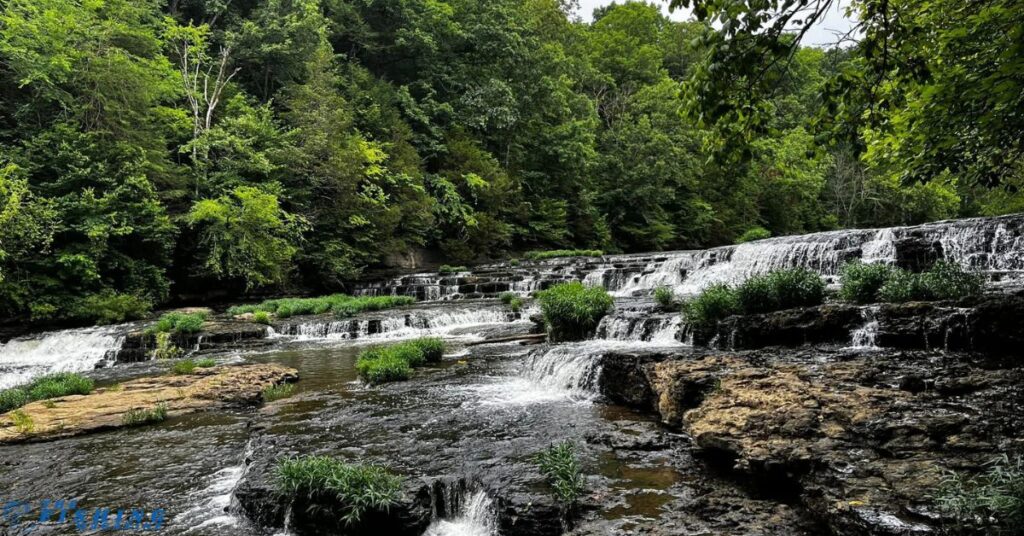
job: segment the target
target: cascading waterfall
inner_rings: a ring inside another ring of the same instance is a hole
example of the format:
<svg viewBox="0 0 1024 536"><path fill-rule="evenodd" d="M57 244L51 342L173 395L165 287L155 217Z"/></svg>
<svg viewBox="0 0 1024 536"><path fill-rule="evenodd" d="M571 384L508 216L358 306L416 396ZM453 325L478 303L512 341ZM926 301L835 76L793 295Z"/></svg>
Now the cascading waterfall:
<svg viewBox="0 0 1024 536"><path fill-rule="evenodd" d="M877 319L877 314L880 309L876 306L862 308L861 313L865 323L860 328L856 329L851 332L851 344L847 349L858 350L875 350L879 349L876 343L879 327L879 323Z"/></svg>
<svg viewBox="0 0 1024 536"><path fill-rule="evenodd" d="M370 319L361 319L326 321L311 321L279 326L283 334L293 336L301 340L332 339L383 339L402 338L433 334L441 335L460 329L473 326L514 322L528 317L533 312L528 310L515 313L505 307L442 309L428 309Z"/></svg>
<svg viewBox="0 0 1024 536"><path fill-rule="evenodd" d="M436 519L427 529L423 536L495 536L498 532L498 524L493 502L489 496L483 491L472 492L469 496L465 498L466 491L459 491L460 496L445 504L457 504L458 508L452 519Z"/></svg>
<svg viewBox="0 0 1024 536"><path fill-rule="evenodd" d="M590 399L595 395L597 384L601 371L600 354L610 346L608 341L591 340L577 343L568 343L532 352L524 363L523 376L533 383L547 389L566 392L576 399Z"/></svg>
<svg viewBox="0 0 1024 536"><path fill-rule="evenodd" d="M0 344L0 389L28 382L33 378L44 374L56 372L81 372L94 369L115 356L124 341L124 326L111 326L110 327L75 329L50 332L32 336L13 339L4 344Z"/></svg>
<svg viewBox="0 0 1024 536"><path fill-rule="evenodd" d="M602 319L597 328L597 338L613 341L623 341L644 342L662 345L675 345L679 344L677 337L682 323L680 315L654 315L644 312L631 312L623 314L614 313L606 316Z"/></svg>

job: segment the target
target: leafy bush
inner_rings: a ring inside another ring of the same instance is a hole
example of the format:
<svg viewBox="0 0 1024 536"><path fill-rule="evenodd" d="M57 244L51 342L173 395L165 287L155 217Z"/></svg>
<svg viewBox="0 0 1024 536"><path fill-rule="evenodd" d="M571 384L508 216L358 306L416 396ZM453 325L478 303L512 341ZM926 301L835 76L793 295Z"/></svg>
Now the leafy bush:
<svg viewBox="0 0 1024 536"><path fill-rule="evenodd" d="M175 359L181 356L183 353L182 349L175 344L171 339L171 334L167 332L160 332L155 334L155 347L153 351L153 358L158 359Z"/></svg>
<svg viewBox="0 0 1024 536"><path fill-rule="evenodd" d="M888 280L892 278L896 269L888 265L876 263L867 264L857 261L848 263L844 266L841 272L841 287L839 293L841 299L848 302L861 304L878 302L881 289Z"/></svg>
<svg viewBox="0 0 1024 536"><path fill-rule="evenodd" d="M573 250L530 251L524 254L525 259L535 261L561 257L599 257L604 255L604 251L598 250L571 249Z"/></svg>
<svg viewBox="0 0 1024 536"><path fill-rule="evenodd" d="M569 505L575 503L584 491L585 485L580 464L575 451L575 447L569 440L553 445L536 455L535 460L541 472L552 487L555 497L564 504Z"/></svg>
<svg viewBox="0 0 1024 536"><path fill-rule="evenodd" d="M98 324L110 324L145 318L152 308L152 304L148 299L132 294L124 294L111 291L106 291L101 293L89 295L78 302L75 306L74 316L95 321Z"/></svg>
<svg viewBox="0 0 1024 536"><path fill-rule="evenodd" d="M980 295L983 289L983 278L978 274L969 272L953 262L938 261L928 271L921 273L911 273L904 270L895 270L880 289L878 294L882 301L896 303L913 301L948 300L960 300Z"/></svg>
<svg viewBox="0 0 1024 536"><path fill-rule="evenodd" d="M331 497L339 502L343 513L342 518L346 524L356 523L366 511L385 511L397 502L402 484L401 478L378 466L348 464L330 456L308 456L299 458L282 460L277 465L275 486L278 493L285 496L302 496L313 498Z"/></svg>
<svg viewBox="0 0 1024 536"><path fill-rule="evenodd" d="M771 232L764 228L759 226L757 226L747 230L736 239L735 243L738 244L770 238L772 236Z"/></svg>
<svg viewBox="0 0 1024 536"><path fill-rule="evenodd" d="M443 265L438 270L439 274L451 274L468 271L468 268L465 266L460 266Z"/></svg>
<svg viewBox="0 0 1024 536"><path fill-rule="evenodd" d="M586 286L579 282L571 282L558 285L537 293L537 296L551 340L555 342L584 339L595 330L599 322L613 307L613 299L603 288Z"/></svg>
<svg viewBox="0 0 1024 536"><path fill-rule="evenodd" d="M196 333L201 331L206 319L206 313L201 312L191 313L175 312L167 313L161 316L156 323L146 331L150 333Z"/></svg>
<svg viewBox="0 0 1024 536"><path fill-rule="evenodd" d="M204 358L196 361L195 366L199 368L210 368L216 366L216 361L211 358Z"/></svg>
<svg viewBox="0 0 1024 536"><path fill-rule="evenodd" d="M657 304L664 309L667 310L674 308L677 304L677 300L674 292L670 287L664 286L660 286L655 289L654 294L654 298Z"/></svg>
<svg viewBox="0 0 1024 536"><path fill-rule="evenodd" d="M942 510L956 518L959 524L973 526L978 529L986 529L986 534L1021 534L1024 529L1024 457L1019 456L1012 461L1006 454L989 464L989 469L983 474L971 476L955 473L948 473L943 481L937 501Z"/></svg>
<svg viewBox="0 0 1024 536"><path fill-rule="evenodd" d="M122 424L126 426L136 426L164 421L167 417L167 408L165 403L160 403L149 409L135 408L130 410L122 415Z"/></svg>
<svg viewBox="0 0 1024 536"><path fill-rule="evenodd" d="M291 383L284 383L282 384L269 386L262 391L262 395L264 402L270 402L289 397L295 392L295 385Z"/></svg>
<svg viewBox="0 0 1024 536"><path fill-rule="evenodd" d="M0 391L0 412L7 412L25 405L30 402L78 394L85 395L92 392L94 385L93 380L75 373L68 373L64 372L46 375L36 378L26 385L14 387Z"/></svg>
<svg viewBox="0 0 1024 536"><path fill-rule="evenodd" d="M253 315L252 322L265 325L270 325L271 321L270 314L265 311L256 311Z"/></svg>
<svg viewBox="0 0 1024 536"><path fill-rule="evenodd" d="M11 415L11 419L18 432L22 434L30 433L34 430L35 426L34 422L31 416L19 409L12 412Z"/></svg>
<svg viewBox="0 0 1024 536"><path fill-rule="evenodd" d="M439 362L442 358L445 348L444 342L438 338L421 338L388 346L371 348L364 351L357 358L356 367L358 374L365 381L372 384L377 384L392 381L406 380L411 376L412 368L421 366L429 362Z"/></svg>
<svg viewBox="0 0 1024 536"><path fill-rule="evenodd" d="M767 312L797 307L818 305L824 302L825 284L818 274L809 270L798 268L774 271L767 274L751 277L736 289L736 293L740 308L745 313L750 314Z"/></svg>
<svg viewBox="0 0 1024 536"><path fill-rule="evenodd" d="M196 370L196 365L195 361L188 359L184 359L173 364L170 369L172 373L182 375L192 374Z"/></svg>
<svg viewBox="0 0 1024 536"><path fill-rule="evenodd" d="M342 293L312 298L287 298L267 300L259 304L253 304L230 307L227 312L232 315L239 315L249 313L254 313L254 321L258 321L256 316L259 312L272 313L279 318L286 318L299 315L320 314L331 312L337 316L346 317L365 311L376 311L415 303L415 298L404 296L353 297ZM266 322L269 323L269 315Z"/></svg>
<svg viewBox="0 0 1024 536"><path fill-rule="evenodd" d="M727 284L716 284L708 287L698 296L685 302L683 306L683 313L688 323L696 329L707 329L712 327L719 321L729 316L740 313L739 302L736 291Z"/></svg>
<svg viewBox="0 0 1024 536"><path fill-rule="evenodd" d="M519 312L524 305L524 301L518 294L511 292L504 292L498 298L514 312Z"/></svg>

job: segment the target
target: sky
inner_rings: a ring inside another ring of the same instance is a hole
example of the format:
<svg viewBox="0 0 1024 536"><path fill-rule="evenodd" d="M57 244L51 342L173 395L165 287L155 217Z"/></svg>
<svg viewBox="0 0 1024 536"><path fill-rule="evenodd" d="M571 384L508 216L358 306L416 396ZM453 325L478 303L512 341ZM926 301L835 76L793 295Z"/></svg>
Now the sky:
<svg viewBox="0 0 1024 536"><path fill-rule="evenodd" d="M845 7L849 5L849 0L838 0L823 19L808 32L803 41L804 45L829 45L835 43L836 39L834 31L847 32L852 26L854 22L844 16ZM595 7L609 4L613 0L580 0L580 9L578 13L584 20L588 21L592 20L592 12ZM682 10L677 10L669 16L675 20L686 20L690 16L688 11ZM650 0L662 6L662 11L668 15L667 0ZM621 4L625 0L620 0Z"/></svg>

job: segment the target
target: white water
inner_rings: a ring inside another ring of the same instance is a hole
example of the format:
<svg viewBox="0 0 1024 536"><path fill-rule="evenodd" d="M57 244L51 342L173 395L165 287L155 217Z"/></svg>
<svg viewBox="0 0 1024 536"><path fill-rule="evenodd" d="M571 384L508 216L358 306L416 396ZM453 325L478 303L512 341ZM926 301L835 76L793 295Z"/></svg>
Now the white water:
<svg viewBox="0 0 1024 536"><path fill-rule="evenodd" d="M106 360L112 358L123 342L123 327L110 327L75 329L51 332L29 337L13 339L4 344L0 344L0 389L24 383L40 375L57 372L81 372L94 369Z"/></svg>
<svg viewBox="0 0 1024 536"><path fill-rule="evenodd" d="M647 313L639 312L630 314L611 314L604 317L597 327L597 334L598 338L607 340L641 342L650 343L654 345L677 345L681 344L676 338L682 323L680 315L653 317Z"/></svg>
<svg viewBox="0 0 1024 536"><path fill-rule="evenodd" d="M474 327L520 321L525 321L533 311L529 310L522 311L518 319L508 308L500 307L445 310L425 310L386 316L379 319L379 327L371 334L371 320L310 321L296 325L293 337L297 340L347 340L351 339L382 340L402 339L430 335L449 335L456 331Z"/></svg>
<svg viewBox="0 0 1024 536"><path fill-rule="evenodd" d="M876 344L879 326L876 316L878 311L878 307L866 307L860 311L865 322L860 328L856 329L851 332L851 345L846 349L865 351L876 350L880 349Z"/></svg>
<svg viewBox="0 0 1024 536"><path fill-rule="evenodd" d="M498 534L497 520L492 500L485 492L476 491L468 499L460 501L459 511L455 519L439 519L433 522L425 532L423 536L493 536Z"/></svg>
<svg viewBox="0 0 1024 536"><path fill-rule="evenodd" d="M176 517L176 521L182 524L193 525L185 532L192 532L215 527L234 527L239 525L239 518L226 511L231 503L233 491L242 478L244 471L244 466L240 465L225 468L208 477L208 483L207 487L197 492L193 498L193 506Z"/></svg>

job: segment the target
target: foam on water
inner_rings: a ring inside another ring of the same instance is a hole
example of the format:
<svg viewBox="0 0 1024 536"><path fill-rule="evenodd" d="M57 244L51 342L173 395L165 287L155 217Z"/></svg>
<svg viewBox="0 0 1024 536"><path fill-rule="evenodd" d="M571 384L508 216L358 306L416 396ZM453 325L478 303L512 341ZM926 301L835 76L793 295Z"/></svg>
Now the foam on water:
<svg viewBox="0 0 1024 536"><path fill-rule="evenodd" d="M239 518L229 513L228 508L231 503L233 491L243 476L244 466L240 465L224 468L209 476L207 486L195 494L192 507L178 515L175 519L179 524L191 526L186 532L200 531L212 527L236 527L240 522Z"/></svg>
<svg viewBox="0 0 1024 536"><path fill-rule="evenodd" d="M434 521L425 532L423 536L493 536L498 534L498 525L493 503L490 497L483 491L472 492L468 499L463 498L459 502L460 506L456 517L452 519L439 519Z"/></svg>
<svg viewBox="0 0 1024 536"><path fill-rule="evenodd" d="M4 344L0 344L0 389L24 383L40 375L57 372L84 372L95 368L114 356L124 341L123 326L75 329L49 332L33 336L13 339Z"/></svg>

